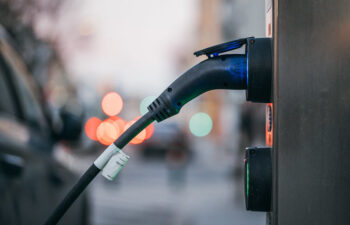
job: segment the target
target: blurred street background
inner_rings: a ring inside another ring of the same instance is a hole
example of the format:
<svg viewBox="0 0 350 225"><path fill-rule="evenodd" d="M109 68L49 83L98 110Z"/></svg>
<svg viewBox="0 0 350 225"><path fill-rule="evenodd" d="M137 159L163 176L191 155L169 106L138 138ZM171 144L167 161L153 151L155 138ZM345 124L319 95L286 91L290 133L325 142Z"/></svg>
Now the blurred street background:
<svg viewBox="0 0 350 225"><path fill-rule="evenodd" d="M182 73L206 57L194 57L193 52L216 44L250 36L265 37L265 2L257 0L179 0L175 1L153 0L0 0L0 200L0 224L41 224L68 190L101 152L119 136L127 126L145 112L145 107ZM245 211L243 180L243 152L245 147L265 144L265 105L245 103L245 91L226 91L218 90L208 92L186 105L178 115L161 123L152 125L125 148L125 152L132 157L113 183L99 175L79 200L67 214L60 224L82 224L105 225L120 224L141 225L188 225L265 224L265 213Z"/></svg>

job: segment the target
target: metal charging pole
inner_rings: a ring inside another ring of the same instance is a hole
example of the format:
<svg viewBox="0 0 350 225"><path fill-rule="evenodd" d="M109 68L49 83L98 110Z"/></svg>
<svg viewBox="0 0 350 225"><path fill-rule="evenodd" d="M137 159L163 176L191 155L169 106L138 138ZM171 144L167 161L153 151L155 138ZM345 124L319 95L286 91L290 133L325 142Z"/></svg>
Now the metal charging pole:
<svg viewBox="0 0 350 225"><path fill-rule="evenodd" d="M273 201L272 224L279 225L328 225L332 224L343 225L350 224L350 53L350 0L329 1L309 0L273 0L274 72L274 110Z"/></svg>

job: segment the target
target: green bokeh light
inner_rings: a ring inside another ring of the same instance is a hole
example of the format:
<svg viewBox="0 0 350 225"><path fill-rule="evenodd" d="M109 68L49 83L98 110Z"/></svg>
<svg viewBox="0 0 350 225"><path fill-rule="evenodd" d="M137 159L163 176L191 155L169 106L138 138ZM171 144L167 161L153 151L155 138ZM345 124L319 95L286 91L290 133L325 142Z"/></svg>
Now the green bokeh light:
<svg viewBox="0 0 350 225"><path fill-rule="evenodd" d="M211 132L213 124L212 121L211 117L207 114L202 112L194 114L190 120L189 127L192 134L199 137L203 137L207 135Z"/></svg>
<svg viewBox="0 0 350 225"><path fill-rule="evenodd" d="M147 113L148 111L147 107L157 98L154 96L149 96L145 98L141 101L140 106L140 111L141 115L143 115Z"/></svg>

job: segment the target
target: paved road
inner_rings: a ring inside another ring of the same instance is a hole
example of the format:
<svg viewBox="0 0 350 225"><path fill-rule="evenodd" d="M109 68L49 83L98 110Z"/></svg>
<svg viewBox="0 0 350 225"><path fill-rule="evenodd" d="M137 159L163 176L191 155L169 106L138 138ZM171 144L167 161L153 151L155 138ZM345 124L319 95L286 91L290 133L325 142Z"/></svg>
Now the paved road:
<svg viewBox="0 0 350 225"><path fill-rule="evenodd" d="M265 213L248 212L244 210L243 190L239 189L243 184L236 185L229 176L232 168L233 159L224 154L215 155L209 146L204 145L199 147L195 159L191 162L187 169L186 181L183 186L170 184L167 166L164 160L145 160L136 154L133 154L127 165L114 182L109 182L101 176L97 177L90 189L92 203L93 225L217 225L261 225L265 224ZM129 149L128 153L133 152Z"/></svg>

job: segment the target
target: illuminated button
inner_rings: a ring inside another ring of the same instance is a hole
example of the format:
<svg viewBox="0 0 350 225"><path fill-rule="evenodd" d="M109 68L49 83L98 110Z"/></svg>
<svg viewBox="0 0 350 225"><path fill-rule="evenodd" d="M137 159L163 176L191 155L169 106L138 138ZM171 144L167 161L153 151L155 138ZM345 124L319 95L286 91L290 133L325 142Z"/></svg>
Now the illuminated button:
<svg viewBox="0 0 350 225"><path fill-rule="evenodd" d="M267 105L267 110L266 114L267 112L266 118L267 116L266 121L267 119L266 123L267 121L267 131L270 132L271 132L272 128L272 109L271 105Z"/></svg>

